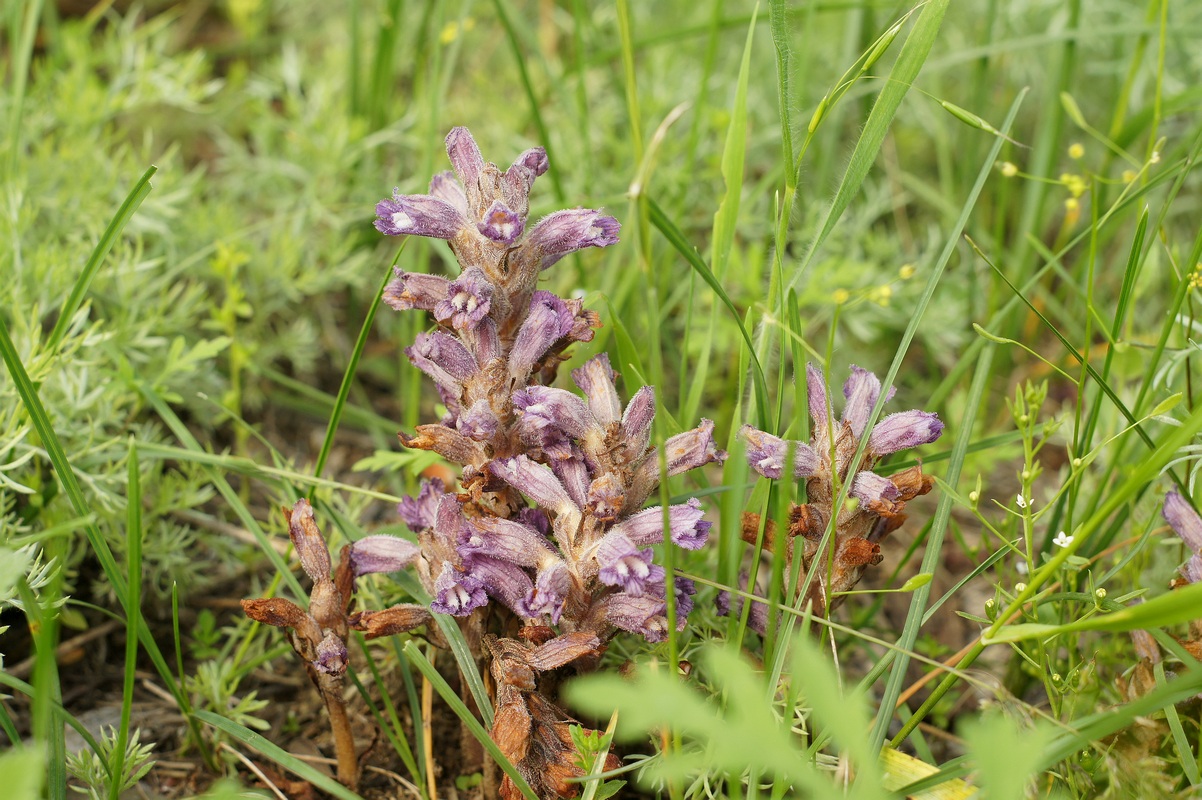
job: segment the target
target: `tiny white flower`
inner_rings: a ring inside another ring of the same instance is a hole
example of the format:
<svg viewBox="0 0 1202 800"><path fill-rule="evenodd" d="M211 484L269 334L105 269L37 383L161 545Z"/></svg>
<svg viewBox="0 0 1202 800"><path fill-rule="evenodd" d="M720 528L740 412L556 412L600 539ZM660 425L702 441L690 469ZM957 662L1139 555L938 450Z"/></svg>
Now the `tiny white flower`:
<svg viewBox="0 0 1202 800"><path fill-rule="evenodd" d="M1027 498L1025 498L1022 494L1018 494L1016 499L1017 505L1021 508L1027 508L1032 502Z"/></svg>
<svg viewBox="0 0 1202 800"><path fill-rule="evenodd" d="M1026 561L1019 561L1016 565L1016 570L1019 575L1027 575L1029 571L1028 565Z"/></svg>
<svg viewBox="0 0 1202 800"><path fill-rule="evenodd" d="M1072 543L1074 538L1072 535L1067 535L1062 529L1053 540L1054 544L1060 547L1067 547Z"/></svg>

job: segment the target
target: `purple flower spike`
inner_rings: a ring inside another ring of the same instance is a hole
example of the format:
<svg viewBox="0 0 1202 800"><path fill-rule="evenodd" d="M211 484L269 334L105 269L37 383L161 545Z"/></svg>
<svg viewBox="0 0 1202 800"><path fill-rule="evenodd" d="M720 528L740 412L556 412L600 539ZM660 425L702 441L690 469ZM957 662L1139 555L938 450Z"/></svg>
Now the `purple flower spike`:
<svg viewBox="0 0 1202 800"><path fill-rule="evenodd" d="M490 462L490 469L496 476L535 501L541 507L554 513L558 516L580 517L580 509L571 499L560 481L549 468L533 461L525 454L517 457Z"/></svg>
<svg viewBox="0 0 1202 800"><path fill-rule="evenodd" d="M902 450L930 443L938 439L943 430L944 426L935 413L912 410L889 415L882 420L872 429L869 440L869 449L878 456L886 455Z"/></svg>
<svg viewBox="0 0 1202 800"><path fill-rule="evenodd" d="M703 419L698 427L669 438L665 444L668 475L676 475L712 462L722 463L728 455L723 451L719 450L713 437L714 424L713 420Z"/></svg>
<svg viewBox="0 0 1202 800"><path fill-rule="evenodd" d="M497 199L485 213L482 220L477 224L477 228L481 234L492 241L508 245L513 243L524 231L525 222L523 218L503 203Z"/></svg>
<svg viewBox="0 0 1202 800"><path fill-rule="evenodd" d="M394 191L393 199L382 201L376 205L377 220L373 223L379 231L387 235L414 235L448 240L453 238L464 229L465 221L462 214L454 207L443 201L427 195L403 195Z"/></svg>
<svg viewBox="0 0 1202 800"><path fill-rule="evenodd" d="M445 493L445 486L439 478L431 478L422 482L418 495L414 497L404 497L397 506L397 513L409 528L416 533L434 527L439 502Z"/></svg>
<svg viewBox="0 0 1202 800"><path fill-rule="evenodd" d="M675 582L675 596L678 621L678 630L683 630L685 619L694 607L693 597L696 593L696 587L694 582L688 578L676 577Z"/></svg>
<svg viewBox="0 0 1202 800"><path fill-rule="evenodd" d="M1162 511L1163 516L1170 526L1184 542L1195 554L1202 553L1202 519L1182 494L1174 489L1166 494Z"/></svg>
<svg viewBox="0 0 1202 800"><path fill-rule="evenodd" d="M441 571L434 584L435 597L430 606L433 611L454 616L465 616L474 610L487 604L488 596L481 581L471 574L460 571L449 561L444 561Z"/></svg>
<svg viewBox="0 0 1202 800"><path fill-rule="evenodd" d="M555 557L542 534L516 521L493 517L480 517L469 521L461 533L458 549L460 554L469 565L482 556L503 560L522 566L537 567L549 558Z"/></svg>
<svg viewBox="0 0 1202 800"><path fill-rule="evenodd" d="M780 479L784 472L783 466L791 442L753 428L749 425L744 425L739 434L748 442L747 456L750 466L760 475L775 480ZM813 475L818 465L817 455L811 446L802 442L794 442L794 464L793 477L799 479Z"/></svg>
<svg viewBox="0 0 1202 800"><path fill-rule="evenodd" d="M596 558L600 567L598 578L607 585L616 586L635 595L642 594L643 585L651 573L653 552L650 548L640 549L624 534L618 531L611 531L600 540L597 547Z"/></svg>
<svg viewBox="0 0 1202 800"><path fill-rule="evenodd" d="M529 591L523 602L524 611L518 612L532 618L546 614L550 616L552 624L558 624L563 610L564 603L572 587L572 577L565 562L556 558L547 562L538 572L533 589Z"/></svg>
<svg viewBox="0 0 1202 800"><path fill-rule="evenodd" d="M394 572L403 569L415 560L421 552L419 546L399 537L381 534L363 537L352 544L350 554L352 570L356 577L368 574Z"/></svg>
<svg viewBox="0 0 1202 800"><path fill-rule="evenodd" d="M495 289L479 268L472 267L466 270L455 280L448 283L444 290L444 298L431 308L435 317L440 323L447 324L459 330L473 330L487 316L491 308L491 302Z"/></svg>
<svg viewBox="0 0 1202 800"><path fill-rule="evenodd" d="M851 365L851 374L844 385L843 392L846 402L841 420L849 425L855 437L860 437L866 427L869 416L879 397L881 385L879 379L871 372L855 365ZM892 388L886 398L887 402L893 395L896 389Z"/></svg>
<svg viewBox="0 0 1202 800"><path fill-rule="evenodd" d="M436 174L432 177L429 189L429 194L453 207L466 217L468 210L467 199L463 189L456 178L453 172L445 171Z"/></svg>
<svg viewBox="0 0 1202 800"><path fill-rule="evenodd" d="M332 632L327 634L317 645L315 649L315 660L311 663L319 671L331 675L341 675L345 673L349 660L349 656L344 642Z"/></svg>
<svg viewBox="0 0 1202 800"><path fill-rule="evenodd" d="M383 295L384 302L394 309L400 311L415 309L431 311L441 302L445 300L450 282L447 278L421 273L404 272L397 269L396 273L397 277L386 286Z"/></svg>
<svg viewBox="0 0 1202 800"><path fill-rule="evenodd" d="M535 178L545 174L549 167L549 161L545 149L541 147L534 147L523 152L514 162L506 173L507 178L510 174L517 174L521 170L529 173Z"/></svg>
<svg viewBox="0 0 1202 800"><path fill-rule="evenodd" d="M533 367L552 345L572 329L573 315L563 300L551 293L539 290L533 293L529 312L518 333L510 354L510 373L519 385L524 384Z"/></svg>
<svg viewBox="0 0 1202 800"><path fill-rule="evenodd" d="M519 263L532 265L535 272L544 270L569 253L591 246L600 247L611 245L617 242L620 225L614 217L602 216L598 210L578 208L555 212L539 222L520 246L516 255Z"/></svg>
<svg viewBox="0 0 1202 800"><path fill-rule="evenodd" d="M472 405L470 409L460 414L456 421L456 429L465 436L476 441L483 442L491 440L499 428L499 421L488 400L482 399Z"/></svg>
<svg viewBox="0 0 1202 800"><path fill-rule="evenodd" d="M605 427L621 419L622 408L615 384L616 374L612 368L607 354L602 352L571 373L573 380L586 396L590 412L601 426Z"/></svg>

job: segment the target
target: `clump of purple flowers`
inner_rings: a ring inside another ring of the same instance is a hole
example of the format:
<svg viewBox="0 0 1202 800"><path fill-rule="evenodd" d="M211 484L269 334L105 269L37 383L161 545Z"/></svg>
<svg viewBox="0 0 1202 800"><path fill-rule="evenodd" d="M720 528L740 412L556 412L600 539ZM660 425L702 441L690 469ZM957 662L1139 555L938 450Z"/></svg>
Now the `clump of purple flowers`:
<svg viewBox="0 0 1202 800"><path fill-rule="evenodd" d="M693 584L680 578L673 583L677 619L668 621L665 569L654 563L652 546L667 539L691 550L704 545L710 528L696 499L667 508L642 508L662 479L651 437L655 390L643 386L623 408L615 383L617 375L603 353L570 373L581 394L551 386L571 344L590 341L601 320L578 299L566 299L536 288L540 273L571 252L618 241L619 222L597 210L579 208L553 212L528 229L529 190L549 165L543 148L527 150L505 171L484 161L468 130L460 126L447 135L447 151L455 171L436 174L426 195L395 194L377 205L376 227L385 234L427 236L446 240L460 264L461 274L452 278L401 271L385 291L385 301L396 310L428 310L438 324L404 351L412 363L434 380L447 413L439 423L422 425L400 439L407 447L430 450L463 467L456 492L438 480L425 481L418 495L399 504L399 515L419 537L420 555L415 562L436 612L454 615L473 628L512 636L519 622L542 650L548 635L574 636L573 641L596 641L596 647L572 650L576 664L595 663L605 643L619 628L660 642L673 624L680 630L692 605ZM666 441L667 476L725 459L713 440L713 422L707 421ZM541 796L570 796L562 764L550 764L543 748L521 753L516 766ZM493 729L498 742L513 737L513 731ZM506 778L501 796L518 796ZM510 700L507 709L532 707ZM498 715L498 726L515 715Z"/></svg>
<svg viewBox="0 0 1202 800"><path fill-rule="evenodd" d="M817 572L805 599L821 615L841 598L832 596L855 587L868 566L881 562L880 542L905 521L904 503L931 490L934 481L917 466L883 477L872 470L886 455L935 441L945 427L934 413L914 410L895 413L881 419L869 432L866 447L856 473L850 474L851 462L882 390L878 377L854 364L842 390L846 402L840 420L834 419L822 373L810 364L806 368L808 402L813 424L811 442L791 442L745 425L740 434L748 444L747 456L751 467L766 478L806 480L807 503L791 507L785 553L789 563L798 553L794 542L800 537L802 568L809 571L817 559ZM746 513L743 518L743 539L755 544L761 521L758 514ZM749 614L750 625L762 632L766 626L766 606L755 603ZM765 547L773 551L780 539L770 522L765 530ZM856 502L832 508L842 486L849 484L847 496ZM836 520L828 551L819 548L832 516ZM794 455L790 470L785 463L790 452Z"/></svg>

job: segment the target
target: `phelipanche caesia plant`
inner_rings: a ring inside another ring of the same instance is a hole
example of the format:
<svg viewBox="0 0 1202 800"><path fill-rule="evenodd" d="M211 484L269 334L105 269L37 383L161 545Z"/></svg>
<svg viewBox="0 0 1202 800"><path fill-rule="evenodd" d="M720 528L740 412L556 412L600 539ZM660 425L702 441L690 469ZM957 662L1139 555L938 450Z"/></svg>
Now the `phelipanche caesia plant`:
<svg viewBox="0 0 1202 800"><path fill-rule="evenodd" d="M578 301L536 289L539 274L572 251L615 244L620 224L596 210L576 208L550 214L527 231L530 187L549 165L543 148L528 149L505 172L485 162L467 128L453 128L446 141L454 171L435 175L427 195L394 195L378 204L376 226L384 234L428 236L447 240L463 271L454 278L398 271L383 299L396 310L421 309L432 313L438 329L419 335L405 353L413 364L434 379L447 414L438 423L419 425L414 435L400 434L405 446L433 451L462 468L457 491L432 478L397 508L404 522L418 535L418 546L390 537L367 537L349 548L347 565L331 577L325 548L297 535L298 520L313 525L308 503L292 513L293 538L315 589L308 615L285 601L247 601L248 615L295 631L293 642L328 701L327 677L345 672L347 625L367 631L368 638L412 629L430 621L426 609L411 606L347 616L354 575L415 565L437 613L455 615L478 660L488 661L496 686L493 739L539 797L574 797L578 788L567 780L581 776L566 714L539 692L538 674L566 665L592 669L618 629L661 642L672 624L682 631L695 589L690 581L677 578L669 588L664 568L654 563L652 545L663 542L666 516L670 542L691 550L704 545L710 528L696 499L668 507L642 508L662 480L656 450L651 443L655 403L654 389L643 386L623 409L608 358L599 354L571 373L583 396L551 385L570 345L591 340L600 318ZM666 440L666 474L672 476L726 458L714 443L712 421ZM498 788L502 798L521 796L508 776ZM667 619L667 590L674 592L676 620Z"/></svg>
<svg viewBox="0 0 1202 800"><path fill-rule="evenodd" d="M655 405L653 388L644 386L622 409L608 357L599 354L571 373L583 396L551 386L571 344L590 341L601 320L577 299L564 299L536 288L540 274L570 252L616 243L619 223L595 210L579 208L554 212L527 230L529 190L549 165L543 148L528 149L505 172L483 159L467 128L454 128L447 137L447 151L455 172L435 175L428 195L394 195L378 204L376 227L387 235L421 235L447 240L463 271L454 278L400 271L385 291L385 301L396 310L421 309L432 313L438 330L421 334L405 351L411 362L434 380L447 413L439 423L418 426L414 436L400 435L405 446L431 450L462 467L457 493L433 479L398 509L406 524L419 534L421 552L415 563L437 612L459 616L470 640L485 642L498 688L493 737L539 797L574 796L578 790L564 779L579 776L565 714L537 692L537 673L575 661L580 669L594 665L617 628L662 641L670 624L682 630L695 587L683 578L666 587L665 569L653 562L651 545L664 541L664 508L642 508L662 478L651 436ZM714 443L712 421L666 441L667 475L676 475L726 457ZM709 526L696 499L667 509L671 542L692 550L705 544ZM674 591L677 620L667 620L666 591ZM499 788L503 797L519 796L508 776Z"/></svg>
<svg viewBox="0 0 1202 800"><path fill-rule="evenodd" d="M790 564L796 555L795 541L800 536L802 568L809 571L818 557L818 568L803 604L811 604L815 614L821 614L838 603L841 593L854 588L868 566L881 562L880 542L905 522L904 508L907 501L931 491L933 480L916 465L887 477L871 471L886 455L936 441L944 427L936 414L915 409L887 415L872 428L855 475L850 474L853 458L880 395L881 383L873 373L853 365L843 388L845 404L840 420L834 419L823 374L811 364L806 367L808 404L813 422L811 442L791 442L745 425L741 432L748 445L747 456L752 469L771 480L783 478L789 452L793 454L792 478L806 481L807 503L790 507L785 549L786 562ZM744 513L742 537L753 545L759 536L760 515ZM753 602L748 623L761 632L765 631L767 607ZM781 540L770 520L764 536L765 548L772 552ZM832 517L836 520L828 549L821 549L821 543ZM833 505L850 481L846 494L853 502L841 505L836 513Z"/></svg>

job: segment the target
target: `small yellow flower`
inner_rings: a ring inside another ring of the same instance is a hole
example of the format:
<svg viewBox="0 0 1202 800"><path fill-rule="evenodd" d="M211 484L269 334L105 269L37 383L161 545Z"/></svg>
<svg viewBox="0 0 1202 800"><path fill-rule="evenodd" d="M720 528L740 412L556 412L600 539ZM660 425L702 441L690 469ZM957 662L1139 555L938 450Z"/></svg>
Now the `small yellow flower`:
<svg viewBox="0 0 1202 800"><path fill-rule="evenodd" d="M1085 150L1083 145L1079 143L1074 143L1069 146L1068 151L1069 157L1075 160L1079 160L1084 156Z"/></svg>
<svg viewBox="0 0 1202 800"><path fill-rule="evenodd" d="M1071 213L1079 211L1079 201L1076 197L1071 197L1066 199L1064 204L1067 211Z"/></svg>
<svg viewBox="0 0 1202 800"><path fill-rule="evenodd" d="M1150 160L1150 164L1155 164L1159 163L1161 159L1161 155L1158 150L1154 150L1151 155Z"/></svg>
<svg viewBox="0 0 1202 800"><path fill-rule="evenodd" d="M1000 166L1000 171L1004 177L1015 177L1018 173L1018 167L1013 163L1008 161L1002 163Z"/></svg>
<svg viewBox="0 0 1202 800"><path fill-rule="evenodd" d="M903 280L907 280L913 277L917 271L913 264L905 264L900 267L899 272L899 277Z"/></svg>
<svg viewBox="0 0 1202 800"><path fill-rule="evenodd" d="M1132 183L1136 178L1138 174L1134 171L1129 169L1123 171L1121 175L1121 179L1126 183Z"/></svg>
<svg viewBox="0 0 1202 800"><path fill-rule="evenodd" d="M833 301L837 304L840 305L847 303L850 298L850 293L845 289L836 289L832 296Z"/></svg>
<svg viewBox="0 0 1202 800"><path fill-rule="evenodd" d="M448 45L454 41L458 36L459 32L459 23L456 21L449 21L442 29L439 35L440 44Z"/></svg>

